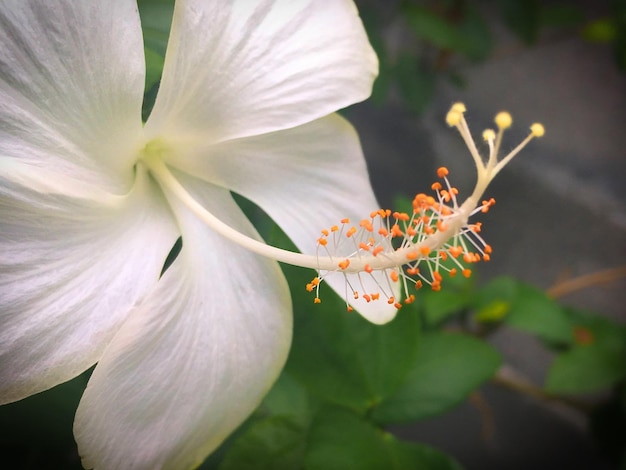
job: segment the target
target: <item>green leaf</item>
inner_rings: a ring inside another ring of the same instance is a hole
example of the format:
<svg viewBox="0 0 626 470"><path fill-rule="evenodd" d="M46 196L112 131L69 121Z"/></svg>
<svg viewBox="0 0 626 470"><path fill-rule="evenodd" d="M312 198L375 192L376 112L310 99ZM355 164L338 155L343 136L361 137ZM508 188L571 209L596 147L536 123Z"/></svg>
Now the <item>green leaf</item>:
<svg viewBox="0 0 626 470"><path fill-rule="evenodd" d="M418 36L428 41L437 47L457 51L463 48L463 39L457 27L439 15L425 7L412 4L406 4L404 9L405 17L409 25Z"/></svg>
<svg viewBox="0 0 626 470"><path fill-rule="evenodd" d="M426 289L420 290L418 300L415 302L421 306L426 325L431 328L439 325L450 318L450 317L463 311L472 304L473 296L473 287L474 283L472 279L461 276L457 276L453 278L446 277L441 291L434 291Z"/></svg>
<svg viewBox="0 0 626 470"><path fill-rule="evenodd" d="M470 59L477 61L487 59L493 48L493 38L486 22L478 12L474 5L469 4L463 20L459 26L459 30L461 37L461 42L457 51L465 55Z"/></svg>
<svg viewBox="0 0 626 470"><path fill-rule="evenodd" d="M163 56L149 48L145 48L146 71L145 84L145 90L147 91L151 89L156 83L160 81L163 69L164 61Z"/></svg>
<svg viewBox="0 0 626 470"><path fill-rule="evenodd" d="M327 407L319 412L312 424L308 437L308 444L305 456L304 467L308 470L331 470L335 469L348 470L374 470L389 468L390 456L383 439L383 432L368 423L362 418L349 410L338 407Z"/></svg>
<svg viewBox="0 0 626 470"><path fill-rule="evenodd" d="M404 442L393 439L389 444L393 454L393 459L398 470L406 469L419 470L462 470L461 465L449 456L437 450L422 444Z"/></svg>
<svg viewBox="0 0 626 470"><path fill-rule="evenodd" d="M164 57L166 49L173 14L174 0L139 0L138 5L143 33L145 47Z"/></svg>
<svg viewBox="0 0 626 470"><path fill-rule="evenodd" d="M426 110L433 96L436 79L436 74L419 63L419 59L406 54L402 54L399 59L395 69L395 74L407 105L411 110L419 114Z"/></svg>
<svg viewBox="0 0 626 470"><path fill-rule="evenodd" d="M479 295L476 318L479 320L489 315L489 311L497 307L502 314L504 323L511 327L533 334L550 343L569 344L573 343L572 324L564 309L555 301L551 299L538 289L510 278L502 277L491 282L482 289Z"/></svg>
<svg viewBox="0 0 626 470"><path fill-rule="evenodd" d="M40 393L28 397L20 401L3 405L0 409L0 449L3 468L34 468L43 470L70 469L82 469L72 431L72 425L75 412L91 372L91 370L73 379Z"/></svg>
<svg viewBox="0 0 626 470"><path fill-rule="evenodd" d="M549 371L546 381L546 390L555 393L584 393L598 390L612 385L626 377L626 327L615 323L606 318L576 309L568 309L575 344L572 348L556 357Z"/></svg>
<svg viewBox="0 0 626 470"><path fill-rule="evenodd" d="M419 334L419 317L409 310L400 310L395 320L385 325L372 325L356 313L346 313L344 303L327 289L322 304L306 306L299 306L294 319L294 340L286 369L312 392L329 401L359 408L364 410L394 391L402 382L410 369L417 350ZM303 286L293 274L287 274L288 279L295 283L295 288Z"/></svg>
<svg viewBox="0 0 626 470"><path fill-rule="evenodd" d="M511 29L527 44L534 44L538 39L541 22L541 2L538 0L499 0L500 5L503 17Z"/></svg>
<svg viewBox="0 0 626 470"><path fill-rule="evenodd" d="M307 448L303 467L309 470L378 470L382 469L397 470L459 470L458 464L444 454L424 445L406 443L398 440L391 435L375 427L351 411L337 407L329 407L320 411L316 417L309 432Z"/></svg>
<svg viewBox="0 0 626 470"><path fill-rule="evenodd" d="M462 54L473 60L482 60L488 56L493 46L493 41L487 24L474 6L470 4L465 5L464 11L460 12L456 11L448 15L456 19L449 20L443 16L425 7L412 4L406 4L404 9L405 17L409 25L418 37L425 40L439 48ZM460 21L456 20L461 13Z"/></svg>
<svg viewBox="0 0 626 470"><path fill-rule="evenodd" d="M273 415L279 415L288 417L298 424L308 424L312 413L313 404L307 390L287 373L283 371L281 375L270 391L266 396L262 404L261 409Z"/></svg>
<svg viewBox="0 0 626 470"><path fill-rule="evenodd" d="M593 392L610 386L626 377L626 350L617 351L608 349L600 343L590 345L574 347L568 351L559 355L553 362L549 371L545 386L546 390L552 393L582 393Z"/></svg>
<svg viewBox="0 0 626 470"><path fill-rule="evenodd" d="M579 6L567 4L561 4L551 5L543 4L540 17L542 25L546 26L561 27L575 27L580 25L585 21L585 16L582 10Z"/></svg>
<svg viewBox="0 0 626 470"><path fill-rule="evenodd" d="M412 366L419 340L419 317L412 309L401 309L395 319L386 325L371 324L355 312L347 313L344 299L339 298L329 287L322 285L322 304L314 304L312 295L305 290L305 286L316 274L312 271L290 266L282 266L290 285L294 302L294 339L285 370L313 393L328 401L364 410L378 402L391 393L402 383ZM290 244L283 233L276 229L270 243L278 246L286 246Z"/></svg>
<svg viewBox="0 0 626 470"><path fill-rule="evenodd" d="M306 445L306 428L285 417L277 416L265 419L252 424L248 428L229 448L219 466L219 470L296 470L300 469Z"/></svg>
<svg viewBox="0 0 626 470"><path fill-rule="evenodd" d="M583 29L581 34L584 39L590 42L600 44L612 43L617 38L617 26L611 18L602 18L588 23Z"/></svg>
<svg viewBox="0 0 626 470"><path fill-rule="evenodd" d="M500 354L492 347L483 341L461 334L429 333L423 335L413 368L405 383L391 396L386 399L372 411L372 416L375 421L386 424L411 421L440 414L461 403L467 396L484 382L494 375L501 362Z"/></svg>
<svg viewBox="0 0 626 470"><path fill-rule="evenodd" d="M156 97L159 82L161 78L164 64L164 60L172 17L174 4L173 0L139 0L138 4L144 41L144 51L146 66L144 100L142 108L142 121L146 121L153 107Z"/></svg>

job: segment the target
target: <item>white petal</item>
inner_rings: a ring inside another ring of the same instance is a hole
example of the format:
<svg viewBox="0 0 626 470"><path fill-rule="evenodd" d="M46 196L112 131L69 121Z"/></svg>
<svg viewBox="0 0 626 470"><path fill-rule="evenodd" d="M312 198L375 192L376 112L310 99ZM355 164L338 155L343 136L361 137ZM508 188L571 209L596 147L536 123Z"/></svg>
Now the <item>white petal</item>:
<svg viewBox="0 0 626 470"><path fill-rule="evenodd" d="M0 330L0 403L18 400L70 379L94 364L130 310L157 281L165 259L177 236L172 218L161 195L152 188L147 177L140 172L135 190L125 198L120 197L115 206L105 207L60 196L48 196L16 186L0 179Z"/></svg>
<svg viewBox="0 0 626 470"><path fill-rule="evenodd" d="M321 229L327 229L348 217L356 224L379 207L373 192L358 137L350 124L338 115L330 116L296 128L258 136L224 142L212 146L200 147L179 154L169 162L183 171L239 193L257 204L273 218L303 253L314 254ZM355 301L350 293L348 298L353 306L369 320L375 323L385 323L395 316L396 309L384 301L367 303L361 298ZM389 283L379 272L373 279L370 275L348 276L351 283L361 294L380 291L379 283L389 290ZM327 281L343 298L347 293L343 274L328 276ZM337 255L347 255L354 250L354 245L349 239L336 250ZM397 288L393 294L398 299Z"/></svg>
<svg viewBox="0 0 626 470"><path fill-rule="evenodd" d="M39 191L78 196L84 196L88 189L120 193L126 192L132 183L133 154L141 135L141 109L145 69L141 31L136 2L132 0L86 0L78 1L56 0L22 0L0 2L0 140L0 175Z"/></svg>
<svg viewBox="0 0 626 470"><path fill-rule="evenodd" d="M283 275L276 263L252 254L210 231L180 206L176 212L183 230L183 248L179 257L165 274L147 300L134 310L95 369L77 412L74 430L84 467L100 469L130 468L139 469L167 468L180 469L195 467L231 433L256 407L278 375L286 359L291 338L291 306L289 292ZM202 183L202 203L234 227L253 236L255 232L226 191Z"/></svg>
<svg viewBox="0 0 626 470"><path fill-rule="evenodd" d="M323 116L368 97L378 69L377 59L369 43L354 4L351 0L234 0L230 2L210 2L203 0L178 0L176 4L162 81L155 106L146 128L153 135L166 133L182 140L202 136L213 141L258 134L296 126Z"/></svg>

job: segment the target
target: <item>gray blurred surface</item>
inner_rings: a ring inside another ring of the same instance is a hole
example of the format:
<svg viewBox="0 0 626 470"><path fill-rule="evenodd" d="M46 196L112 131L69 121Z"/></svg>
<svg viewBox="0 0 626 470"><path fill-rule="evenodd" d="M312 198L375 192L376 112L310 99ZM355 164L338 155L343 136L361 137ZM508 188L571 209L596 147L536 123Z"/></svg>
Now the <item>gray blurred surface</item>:
<svg viewBox="0 0 626 470"><path fill-rule="evenodd" d="M495 276L511 275L544 289L562 280L626 264L626 76L618 72L608 49L584 43L574 36L551 40L527 50L505 35L504 52L485 63L462 68L468 87L461 89L439 83L434 103L420 119L394 102L378 108L366 103L349 110L348 116L359 131L375 188L383 207L391 207L395 194L410 196L429 189L437 167L444 164L450 169L452 182L464 193L472 189L475 172L470 156L457 132L444 125L445 114L454 101L463 101L468 109L466 116L476 137L489 127L496 112L505 109L512 113L515 125L505 136L502 149L511 149L527 134L529 125L538 120L546 126L546 136L531 143L496 179L487 193L499 201L489 213L482 216L484 236L494 249L492 261L479 267L481 283ZM447 415L395 430L402 437L420 440L450 452L469 469L595 469L612 468L602 461L588 436L583 417L570 410L562 410L490 385L482 393L492 414L494 430L490 438L481 437L481 420L475 404L467 403ZM497 333L492 340L515 372L541 386L552 357L531 337L508 329ZM594 286L562 298L563 303L595 311L626 324L626 279L621 279L604 286Z"/></svg>

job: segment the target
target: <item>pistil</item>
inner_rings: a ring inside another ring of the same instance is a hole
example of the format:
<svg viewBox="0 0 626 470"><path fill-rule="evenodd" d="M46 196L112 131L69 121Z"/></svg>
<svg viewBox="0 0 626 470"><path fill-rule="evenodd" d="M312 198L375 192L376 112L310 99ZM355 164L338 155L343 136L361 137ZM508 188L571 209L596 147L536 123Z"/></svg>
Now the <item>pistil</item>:
<svg viewBox="0 0 626 470"><path fill-rule="evenodd" d="M164 189L176 197L203 222L218 233L254 253L285 263L316 270L319 274L307 286L307 290L316 292L315 302L319 303L319 286L327 276L337 273L343 274L354 298L361 296L368 302L383 298L398 308L402 305L391 293L393 283L402 283L406 303L412 302L415 297L409 291L409 286L419 288L426 284L435 290L441 289L442 271L451 277L459 273L469 278L471 271L466 265L482 260L489 261L492 250L479 234L481 223L469 224L469 218L478 212L486 212L496 202L492 199L480 201L488 185L501 169L531 140L544 134L542 124L533 124L529 136L502 159L497 159L503 133L512 123L511 116L505 112L499 113L494 120L499 132L488 129L482 133L490 151L486 162L480 155L464 118L465 106L459 103L453 105L446 118L448 124L457 128L469 149L477 169L477 180L472 194L460 205L457 200L458 190L449 183L447 168L442 167L437 172L440 181L434 183L431 187L437 197L420 193L413 199L413 210L411 214L378 209L354 226L346 218L338 225L322 230L316 254L303 254L274 247L247 236L230 227L204 208L182 186L160 157L151 154L144 162L153 176ZM360 293L348 284L347 274L355 274L373 276L373 272L383 272L389 286L381 286L379 281L380 292ZM340 249L350 251L340 255Z"/></svg>

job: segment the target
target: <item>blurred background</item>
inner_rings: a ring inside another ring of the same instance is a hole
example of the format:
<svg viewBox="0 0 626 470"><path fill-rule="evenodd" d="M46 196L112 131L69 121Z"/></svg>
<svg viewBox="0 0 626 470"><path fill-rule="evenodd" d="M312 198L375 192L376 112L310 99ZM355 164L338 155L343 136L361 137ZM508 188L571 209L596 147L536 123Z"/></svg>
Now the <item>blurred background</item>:
<svg viewBox="0 0 626 470"><path fill-rule="evenodd" d="M600 273L597 279L583 280L581 288L571 291L554 291L564 303L626 323L626 74L626 2L504 0L492 2L452 1L365 1L357 2L381 58L383 82L378 82L374 99L350 109L348 115L360 134L375 190L386 208L400 192L408 197L429 187L438 166L446 165L460 191L471 191L476 172L469 154L457 132L443 122L451 103L462 101L468 107L467 120L478 141L484 128L493 127L493 116L502 109L511 112L514 123L503 139L503 152L513 148L527 134L529 125L539 120L546 128L546 136L531 143L495 180L487 193L498 201L492 211L482 217L484 236L494 248L492 260L477 267L480 285L499 275L514 276L546 291L576 277ZM459 408L443 416L393 430L399 435L429 443L452 454L469 469L570 469L613 468L599 453L589 434L589 422L575 410L489 384ZM522 381L541 386L554 356L535 337L504 327L488 339L503 354L512 374ZM626 450L626 440L622 434L619 445Z"/></svg>
<svg viewBox="0 0 626 470"><path fill-rule="evenodd" d="M514 148L527 134L530 123L543 122L547 135L531 143L495 180L487 193L498 201L490 212L481 216L483 235L494 250L491 261L475 267L475 284L480 287L501 276L510 276L530 284L578 310L589 311L622 325L626 324L626 114L626 1L454 0L356 0L382 66L372 99L344 111L360 134L373 185L383 207L395 208L398 196L411 199L416 192L428 191L438 166L449 167L451 180L464 194L472 190L476 169L458 133L443 122L451 103L465 102L469 126L477 137L492 124L496 113L505 109L513 114L513 125L504 138L502 151ZM559 347L550 348L536 336L502 324L487 335L487 339L503 356L503 365L496 378L472 393L464 402L447 413L387 428L402 439L423 442L451 455L467 470L514 469L616 469L626 461L626 395L623 378L589 393L573 393L554 400L543 388ZM72 439L72 419L87 378L87 374L49 391L0 409L1 449L9 468L81 468ZM148 57L147 100L156 92L172 6L172 0L139 1ZM593 404L602 405L592 414L587 413Z"/></svg>

